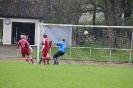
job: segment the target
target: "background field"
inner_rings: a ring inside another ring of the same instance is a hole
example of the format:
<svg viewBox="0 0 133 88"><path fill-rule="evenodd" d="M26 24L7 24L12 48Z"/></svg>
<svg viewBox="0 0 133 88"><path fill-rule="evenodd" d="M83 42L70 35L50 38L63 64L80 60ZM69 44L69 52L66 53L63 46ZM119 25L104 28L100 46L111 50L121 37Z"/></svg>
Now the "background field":
<svg viewBox="0 0 133 88"><path fill-rule="evenodd" d="M30 64L30 65L20 59L13 60L12 58L8 58L6 61L2 59L0 59L0 66L1 70L0 75L0 88L133 88L133 84L132 86L133 80L133 67L131 66L111 66L103 64L94 64L72 63L74 64L69 63L65 63L61 61L60 65L56 66L52 65L53 64L44 66L36 64L34 65Z"/></svg>

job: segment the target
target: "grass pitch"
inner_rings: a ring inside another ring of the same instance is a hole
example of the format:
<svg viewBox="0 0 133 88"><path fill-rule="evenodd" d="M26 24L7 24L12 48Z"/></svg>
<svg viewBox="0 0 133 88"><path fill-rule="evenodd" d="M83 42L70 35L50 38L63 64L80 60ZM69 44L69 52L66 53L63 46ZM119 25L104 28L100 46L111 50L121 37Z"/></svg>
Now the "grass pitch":
<svg viewBox="0 0 133 88"><path fill-rule="evenodd" d="M45 66L36 64L34 65L30 64L30 65L25 62L12 62L0 61L0 88L133 88L133 84L132 86L133 80L133 68L131 67L124 67L106 66L101 66L89 65L85 65L79 64L81 65L63 64L61 62L61 64L57 66L51 65L47 65Z"/></svg>

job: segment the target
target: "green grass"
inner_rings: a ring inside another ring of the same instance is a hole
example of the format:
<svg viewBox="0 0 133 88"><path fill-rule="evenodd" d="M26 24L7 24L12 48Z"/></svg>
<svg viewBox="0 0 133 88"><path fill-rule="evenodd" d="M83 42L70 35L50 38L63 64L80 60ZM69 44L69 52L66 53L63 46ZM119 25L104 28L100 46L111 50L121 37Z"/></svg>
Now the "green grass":
<svg viewBox="0 0 133 88"><path fill-rule="evenodd" d="M101 61L105 61L120 62L129 62L130 54L130 50L116 50L112 52L111 51L111 56L110 58L110 54L109 50L97 49L91 49L91 55L90 52L90 48L72 48L72 51L71 58L75 60L90 60ZM66 55L64 55L64 59L66 56L66 58L70 58L70 51L68 48L67 51ZM133 62L133 52L132 50L132 54L131 59L132 57L131 61Z"/></svg>
<svg viewBox="0 0 133 88"><path fill-rule="evenodd" d="M133 68L129 67L122 67L106 66L102 66L84 65L64 64L62 63L59 65L58 66L48 65L45 66L36 64L34 65L30 64L29 66L26 62L8 62L0 61L0 88L133 88L133 84L132 86L133 80Z"/></svg>

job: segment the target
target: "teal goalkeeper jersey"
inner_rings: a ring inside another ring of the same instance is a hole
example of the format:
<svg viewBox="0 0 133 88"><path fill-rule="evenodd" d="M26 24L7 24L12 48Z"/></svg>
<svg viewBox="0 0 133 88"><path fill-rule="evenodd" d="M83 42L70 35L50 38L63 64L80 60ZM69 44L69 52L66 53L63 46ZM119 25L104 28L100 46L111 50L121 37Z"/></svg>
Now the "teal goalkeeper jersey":
<svg viewBox="0 0 133 88"><path fill-rule="evenodd" d="M64 52L65 54L66 50L66 42L61 42L63 41L57 43L57 44L59 47L59 51Z"/></svg>

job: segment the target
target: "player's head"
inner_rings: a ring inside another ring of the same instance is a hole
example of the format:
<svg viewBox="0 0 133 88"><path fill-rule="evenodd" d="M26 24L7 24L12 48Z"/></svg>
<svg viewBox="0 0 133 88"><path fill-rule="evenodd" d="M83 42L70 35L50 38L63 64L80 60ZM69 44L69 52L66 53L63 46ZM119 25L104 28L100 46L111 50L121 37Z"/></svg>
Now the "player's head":
<svg viewBox="0 0 133 88"><path fill-rule="evenodd" d="M28 40L28 34L25 34L25 35Z"/></svg>
<svg viewBox="0 0 133 88"><path fill-rule="evenodd" d="M25 34L24 36L23 34L22 39L26 39L27 38Z"/></svg>
<svg viewBox="0 0 133 88"><path fill-rule="evenodd" d="M46 38L47 38L47 35L45 33L43 37Z"/></svg>
<svg viewBox="0 0 133 88"><path fill-rule="evenodd" d="M63 42L65 42L65 39L62 39Z"/></svg>

